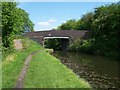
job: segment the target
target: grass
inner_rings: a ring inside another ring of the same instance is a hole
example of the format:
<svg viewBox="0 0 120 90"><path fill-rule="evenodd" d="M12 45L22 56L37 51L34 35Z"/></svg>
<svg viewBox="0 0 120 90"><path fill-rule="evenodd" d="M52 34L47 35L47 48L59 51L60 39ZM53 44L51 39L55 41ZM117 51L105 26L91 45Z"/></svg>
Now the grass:
<svg viewBox="0 0 120 90"><path fill-rule="evenodd" d="M2 54L0 50L0 90L2 89Z"/></svg>
<svg viewBox="0 0 120 90"><path fill-rule="evenodd" d="M2 40L0 36L0 90L2 89Z"/></svg>
<svg viewBox="0 0 120 90"><path fill-rule="evenodd" d="M42 52L40 52L34 55L33 58L30 63L27 74L25 78L24 85L25 88L90 88L90 86L85 80L80 78L74 73L60 62L59 60L52 56L44 49L38 44L28 39L23 39L25 40L22 40L24 48L22 49L24 50L16 51L16 50L5 57L2 63L2 88L14 88L19 75L21 70L22 70L23 65L25 60L29 54L33 52L38 50L42 50Z"/></svg>
<svg viewBox="0 0 120 90"><path fill-rule="evenodd" d="M65 66L57 59L49 54L45 51L42 51L33 56L33 58L28 69L27 75L26 75L24 87L27 88L90 88L90 86L85 80L78 77L78 76Z"/></svg>
<svg viewBox="0 0 120 90"><path fill-rule="evenodd" d="M15 51L6 56L5 60L3 60L2 65L2 88L13 88L15 85L17 79L23 66L25 60L28 55L33 52L37 50L42 49L42 47L38 44L26 38L23 39L25 40L22 40L24 48L23 50L19 51Z"/></svg>

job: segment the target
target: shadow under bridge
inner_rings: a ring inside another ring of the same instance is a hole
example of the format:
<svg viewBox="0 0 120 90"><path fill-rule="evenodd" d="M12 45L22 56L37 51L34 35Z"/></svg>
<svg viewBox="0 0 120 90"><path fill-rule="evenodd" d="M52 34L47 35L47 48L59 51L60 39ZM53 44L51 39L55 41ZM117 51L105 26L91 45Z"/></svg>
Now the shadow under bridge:
<svg viewBox="0 0 120 90"><path fill-rule="evenodd" d="M44 37L43 43L43 47L45 47L45 41L49 39L61 39L61 50L66 51L69 45L70 41L70 37ZM52 42L55 43L57 42Z"/></svg>

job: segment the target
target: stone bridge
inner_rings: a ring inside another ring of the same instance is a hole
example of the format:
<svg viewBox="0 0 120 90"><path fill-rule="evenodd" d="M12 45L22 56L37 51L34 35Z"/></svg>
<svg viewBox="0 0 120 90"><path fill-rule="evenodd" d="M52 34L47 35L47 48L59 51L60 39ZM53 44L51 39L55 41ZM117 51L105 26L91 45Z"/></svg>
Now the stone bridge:
<svg viewBox="0 0 120 90"><path fill-rule="evenodd" d="M35 41L43 45L44 47L44 41L47 39L61 38L62 40L62 45L63 49L67 48L68 45L75 40L79 38L84 38L84 39L88 38L89 34L88 36L88 31L86 30L52 30L48 31L41 31L29 32L25 33L25 37L26 36Z"/></svg>

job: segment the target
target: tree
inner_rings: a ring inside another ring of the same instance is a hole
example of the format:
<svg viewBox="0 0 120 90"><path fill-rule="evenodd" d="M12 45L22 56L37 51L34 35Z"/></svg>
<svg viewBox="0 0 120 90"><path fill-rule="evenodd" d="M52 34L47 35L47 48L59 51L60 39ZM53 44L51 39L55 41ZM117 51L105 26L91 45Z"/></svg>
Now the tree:
<svg viewBox="0 0 120 90"><path fill-rule="evenodd" d="M119 24L120 20L120 4L110 4L112 5L102 6L98 8L96 8L95 12L94 19L93 23L95 28L94 27L93 34L93 38L95 38L95 42L96 52L97 50L100 54L110 56L118 57L120 55L119 51L120 53L119 49L120 41L118 38L120 38L119 35L120 31L119 27L120 23Z"/></svg>
<svg viewBox="0 0 120 90"><path fill-rule="evenodd" d="M94 13L93 12L89 12L89 13L84 14L81 19L77 20L75 23L75 29L78 30L92 30L92 24Z"/></svg>
<svg viewBox="0 0 120 90"><path fill-rule="evenodd" d="M120 24L120 2L116 3L114 3L109 5L101 6L95 9L94 13L92 12L87 13L84 15L83 15L81 19L77 20L69 20L65 23L58 27L58 30L90 30L90 34L89 32L90 38L87 40L86 40L80 44L78 44L82 42L80 41L76 42L78 43L73 43L72 47L72 51L74 49L80 51L78 50L88 53L86 52L92 53L99 54L97 55L102 55L110 57L115 57L115 58L120 60L120 34L120 28L119 30Z"/></svg>
<svg viewBox="0 0 120 90"><path fill-rule="evenodd" d="M65 23L61 24L57 29L58 30L91 30L92 28L92 22L94 14L95 13L90 12L82 16L82 18L78 20L73 19L69 20Z"/></svg>
<svg viewBox="0 0 120 90"><path fill-rule="evenodd" d="M92 30L92 24L94 13L92 12L88 12L90 13L87 13L84 15L83 16L81 19L82 24L83 28L83 29L88 30Z"/></svg>
<svg viewBox="0 0 120 90"><path fill-rule="evenodd" d="M76 20L75 29L76 30L84 30L83 21L82 23L81 19L77 21Z"/></svg>
<svg viewBox="0 0 120 90"><path fill-rule="evenodd" d="M61 24L57 29L58 30L74 30L75 29L75 25L76 21L75 19L70 19L72 20L69 20L65 23Z"/></svg>
<svg viewBox="0 0 120 90"><path fill-rule="evenodd" d="M17 7L18 3L14 2L2 2L2 36L3 40L2 43L3 41L3 46L7 48L11 46L13 38L17 35L20 35L24 32L29 31L33 31L33 24L29 18L28 13L24 11L24 10Z"/></svg>
<svg viewBox="0 0 120 90"><path fill-rule="evenodd" d="M3 40L2 38L3 42L3 46L5 47L9 47L10 45L10 40L11 42L10 38L10 35L13 29L13 18L12 14L16 7L17 3L10 2L12 3L8 2L10 3L5 2L3 3L2 4L2 36Z"/></svg>
<svg viewBox="0 0 120 90"><path fill-rule="evenodd" d="M0 52L2 55L1 51L2 53L2 37L1 39L2 35L2 13L1 8L2 10L1 0L0 2Z"/></svg>

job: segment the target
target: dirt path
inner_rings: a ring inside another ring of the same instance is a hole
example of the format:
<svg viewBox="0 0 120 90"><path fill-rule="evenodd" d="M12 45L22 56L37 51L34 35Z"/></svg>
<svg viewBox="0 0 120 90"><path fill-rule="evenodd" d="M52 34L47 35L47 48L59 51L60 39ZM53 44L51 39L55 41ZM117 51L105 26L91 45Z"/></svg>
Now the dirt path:
<svg viewBox="0 0 120 90"><path fill-rule="evenodd" d="M16 50L20 50L24 48L23 47L22 40L20 39L15 39L14 42L14 46Z"/></svg>
<svg viewBox="0 0 120 90"><path fill-rule="evenodd" d="M39 50L37 51L36 51L30 54L26 59L24 63L23 69L22 69L17 81L16 84L15 88L23 88L24 80L26 74L28 69L29 64L32 59L32 56L41 51L43 50Z"/></svg>

